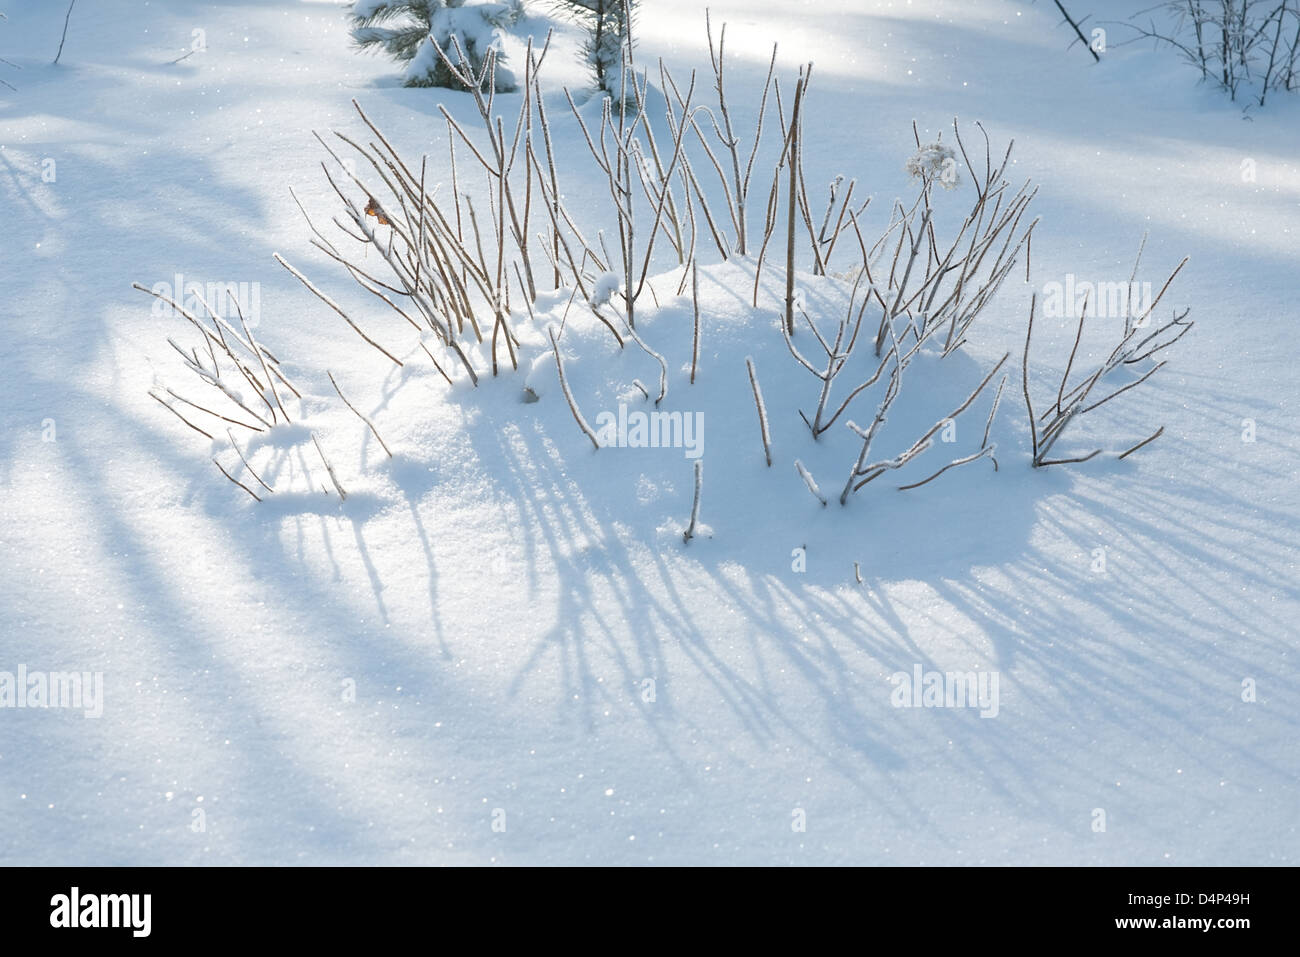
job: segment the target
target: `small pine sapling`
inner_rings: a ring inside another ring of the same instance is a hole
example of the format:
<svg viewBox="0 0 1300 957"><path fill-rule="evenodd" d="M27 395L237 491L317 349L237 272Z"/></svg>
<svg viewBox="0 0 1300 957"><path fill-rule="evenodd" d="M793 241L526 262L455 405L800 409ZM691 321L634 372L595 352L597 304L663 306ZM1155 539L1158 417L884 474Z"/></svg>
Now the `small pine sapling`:
<svg viewBox="0 0 1300 957"><path fill-rule="evenodd" d="M557 6L581 25L587 34L581 49L593 74L597 91L618 99L624 95L622 72L624 43L631 43L631 26L639 0L556 0Z"/></svg>
<svg viewBox="0 0 1300 957"><path fill-rule="evenodd" d="M522 15L521 2L480 2L476 0L355 0L351 8L352 38L360 49L384 52L405 65L404 85L410 87L443 87L465 91L464 72L452 69L447 61L457 64L464 56L481 90L490 83L497 92L512 92L516 85L513 73L504 66L503 31Z"/></svg>

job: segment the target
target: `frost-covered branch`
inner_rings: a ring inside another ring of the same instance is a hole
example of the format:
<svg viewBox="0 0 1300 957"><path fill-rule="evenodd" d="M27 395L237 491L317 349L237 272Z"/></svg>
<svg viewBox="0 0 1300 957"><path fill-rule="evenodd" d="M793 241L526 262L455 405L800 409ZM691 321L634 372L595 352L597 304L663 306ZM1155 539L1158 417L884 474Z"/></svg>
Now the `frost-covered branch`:
<svg viewBox="0 0 1300 957"><path fill-rule="evenodd" d="M766 461L769 468L772 464L771 439L766 409L752 357L746 357L746 365L758 416Z"/></svg>
<svg viewBox="0 0 1300 957"><path fill-rule="evenodd" d="M1148 333L1146 329L1157 306L1188 259L1184 258L1172 272L1152 301L1134 318L1131 309L1125 309L1125 324L1120 338L1109 354L1093 371L1071 388L1068 381L1074 368L1087 312L1086 304L1081 310L1073 346L1055 393L1055 401L1040 415L1036 415L1030 394L1029 367L1037 298L1032 299L1026 332L1022 369L1024 398L1029 416L1033 467L1084 462L1102 453L1100 448L1085 455L1066 458L1049 458L1052 449L1073 422L1104 404L1145 382L1166 363L1162 360L1136 378L1116 387L1098 388L1122 367L1147 361L1182 338L1194 324L1186 319L1190 309L1174 314L1169 321ZM1163 433L1163 427L1123 452L1118 457L1126 457L1153 441ZM1142 253L1140 249L1134 268L1135 277Z"/></svg>
<svg viewBox="0 0 1300 957"><path fill-rule="evenodd" d="M694 484L693 501L689 523L683 534L683 542L688 542L694 537L698 522L701 501L702 485L703 459L695 459L694 466Z"/></svg>

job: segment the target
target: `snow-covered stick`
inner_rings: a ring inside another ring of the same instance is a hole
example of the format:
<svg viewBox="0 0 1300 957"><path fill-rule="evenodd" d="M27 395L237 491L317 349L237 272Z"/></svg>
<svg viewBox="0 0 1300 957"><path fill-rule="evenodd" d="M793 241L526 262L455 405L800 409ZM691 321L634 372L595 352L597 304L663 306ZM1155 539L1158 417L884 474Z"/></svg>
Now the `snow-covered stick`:
<svg viewBox="0 0 1300 957"><path fill-rule="evenodd" d="M768 420L765 405L759 384L753 359L747 356L745 360L758 415L767 466L772 466L771 441Z"/></svg>
<svg viewBox="0 0 1300 957"><path fill-rule="evenodd" d="M455 138L452 134L452 126L449 118L446 122L447 128L447 143L451 180L452 200L455 206L456 226L455 233L457 244L463 246L464 242L463 219L460 200L459 178L455 146ZM465 267L462 263L462 283L466 283L468 278L464 271Z"/></svg>
<svg viewBox="0 0 1300 957"><path fill-rule="evenodd" d="M898 486L899 490L911 490L929 483L952 468L973 462L986 456L993 462L995 471L997 471L997 460L993 457L997 446L986 446L967 456L956 459L941 468L925 479L905 485Z"/></svg>
<svg viewBox="0 0 1300 957"><path fill-rule="evenodd" d="M981 443L980 448L984 449L988 444L989 437L993 422L998 410L1003 392L1010 374L1004 374L999 384L986 424ZM996 470L996 459L994 461Z"/></svg>
<svg viewBox="0 0 1300 957"><path fill-rule="evenodd" d="M787 162L791 165L788 171L790 191L787 206L787 244L793 244L793 233L798 231L795 221L796 211L810 239L814 275L824 275L824 264L817 235L813 225L803 169L803 127L800 104L806 96L814 65L810 62L800 69L792 110L791 122L786 125L779 81L773 83L777 104L777 115L784 144L781 157L778 162L771 192L769 196L768 221L763 247L760 251L760 266L767 242L776 223L776 203L779 190L779 177ZM755 293L756 299L758 278L756 270Z"/></svg>
<svg viewBox="0 0 1300 957"><path fill-rule="evenodd" d="M695 217L694 202L687 179L685 169L679 170L687 208L687 218L690 228L690 241L684 258L693 273L697 263L696 250L698 235L698 225ZM686 273L684 269L682 278L677 291L677 295L682 295L684 291L686 282Z"/></svg>
<svg viewBox="0 0 1300 957"><path fill-rule="evenodd" d="M780 175L783 168L783 157L777 164L774 171L772 185L769 192L764 223L763 237L756 260L752 297L752 306L758 308L758 295L762 271L768 247L777 226L780 188ZM785 144L784 151L788 152L788 138Z"/></svg>
<svg viewBox="0 0 1300 957"><path fill-rule="evenodd" d="M1036 309L1036 294L1031 299L1031 303L1022 362L1022 378L1023 392L1031 434L1031 457L1033 462L1037 463L1039 456L1039 445L1036 422L1036 418L1032 404L1029 386L1029 370L1030 350L1034 317Z"/></svg>
<svg viewBox="0 0 1300 957"><path fill-rule="evenodd" d="M766 113L769 92L773 85L774 70L778 47L774 42L768 71L759 105L753 142L747 164L742 186L738 193L743 210L746 205L755 162L762 136L764 120ZM742 254L746 254L742 249Z"/></svg>
<svg viewBox="0 0 1300 957"><path fill-rule="evenodd" d="M210 440L214 438L212 435L191 422L177 410L154 392L150 391L148 394L171 412L185 424L195 431L203 435Z"/></svg>
<svg viewBox="0 0 1300 957"><path fill-rule="evenodd" d="M707 196L700 183L688 158L684 158L682 165L686 180L691 185L687 196L693 196L698 203L706 224L709 229L709 235L722 260L726 260L730 257L731 252L721 234Z"/></svg>
<svg viewBox="0 0 1300 957"><path fill-rule="evenodd" d="M817 233L813 224L811 208L807 193L807 181L803 167L804 141L801 118L795 153L795 160L798 167L799 195L799 208L802 221L807 233L813 258L814 275L825 275L825 266ZM807 68L804 83L804 95L811 77L812 67L811 62Z"/></svg>
<svg viewBox="0 0 1300 957"><path fill-rule="evenodd" d="M403 310L392 302L381 290L386 289L398 295L407 295L407 290L397 288L381 280L344 257L328 238L316 226L292 187L289 187L289 191L314 236L312 244L347 269L354 279L367 291L381 299L417 330L421 327ZM346 229L342 230L355 240L363 243L368 241L364 235L355 235ZM344 202L350 213L354 211L350 203ZM417 274L423 262L416 263Z"/></svg>
<svg viewBox="0 0 1300 957"><path fill-rule="evenodd" d="M967 340L967 332L978 316L999 290L1003 282L1015 266L1020 250L1026 247L1039 220L1035 218L1016 239L1016 233L1020 219L1037 190L1019 200L1019 205L1013 208L1014 218L1009 220L1008 234L988 273L981 281L970 301L958 312L954 312L948 339L945 343L945 355L960 348ZM1015 238L1015 246L1009 245Z"/></svg>
<svg viewBox="0 0 1300 957"><path fill-rule="evenodd" d="M658 397L654 401L657 406L667 394L667 363L663 356L652 348L642 339L629 322L626 327L628 334L644 352L656 360L660 368L660 385Z"/></svg>
<svg viewBox="0 0 1300 957"><path fill-rule="evenodd" d="M791 120L789 126L789 154L788 158L789 176L787 214L786 281L785 302L785 323L787 335L794 335L794 301L796 209L798 194L798 177L799 165L797 157L799 148L800 108L805 82L802 68L794 92Z"/></svg>
<svg viewBox="0 0 1300 957"><path fill-rule="evenodd" d="M702 458L697 458L694 463L694 490L693 501L689 523L683 534L684 542L689 542L694 536L698 521L701 501L703 462Z"/></svg>
<svg viewBox="0 0 1300 957"><path fill-rule="evenodd" d="M239 457L245 468L259 484L269 492L274 492L273 488L267 484L253 468L242 451L239 447L229 426L226 431L229 441Z"/></svg>
<svg viewBox="0 0 1300 957"><path fill-rule="evenodd" d="M469 218L474 240L472 248L467 244L464 248L467 253L473 252L477 258L473 259L467 255L468 264L476 268L477 272L471 272L471 275L483 277L485 287L489 270L482 240L482 231L479 226L478 219L471 195L467 194L464 197L469 214ZM488 299L491 301L491 293L484 289ZM489 173L489 184L491 179Z"/></svg>
<svg viewBox="0 0 1300 957"><path fill-rule="evenodd" d="M843 174L837 176L829 185L829 194L826 209L816 238L819 244L827 244L826 230L830 224L831 215L834 209L838 193L843 183ZM841 204L841 212L837 220L842 221L844 211L843 204ZM850 194L855 185L855 181L851 181L849 188Z"/></svg>
<svg viewBox="0 0 1300 957"><path fill-rule="evenodd" d="M248 344L256 356L266 377L267 387L271 392L276 404L287 423L292 421L283 404L274 383L274 379L262 350L254 338L243 314L242 309L236 297L227 291L228 297L234 305Z"/></svg>
<svg viewBox="0 0 1300 957"><path fill-rule="evenodd" d="M1283 24L1287 9L1287 0L1282 0L1281 4L1270 16L1276 18L1277 24L1272 43L1269 47L1269 56L1262 80L1259 106L1264 106L1267 93L1274 83L1274 68L1278 61L1278 52L1282 35ZM1261 32L1268 26L1271 21L1265 20ZM1300 36L1300 24L1297 28L1297 35ZM1293 51L1292 58L1293 65L1295 56Z"/></svg>
<svg viewBox="0 0 1300 957"><path fill-rule="evenodd" d="M535 322L536 318L533 307L533 303L535 296L535 292L529 292L519 268L518 261L513 266L521 290L524 294L525 305L528 312L530 320Z"/></svg>
<svg viewBox="0 0 1300 957"><path fill-rule="evenodd" d="M258 347L263 356L271 362L269 369L272 375L281 382L281 384L300 400L302 399L302 394L292 381L285 376L280 368L279 360L268 350L264 344L259 343Z"/></svg>
<svg viewBox="0 0 1300 957"><path fill-rule="evenodd" d="M303 285L323 302L340 315L363 340L386 357L396 365L402 367L403 363L363 332L349 316L327 295L321 291L308 279L290 264L278 253L274 253L273 258L298 279Z"/></svg>
<svg viewBox="0 0 1300 957"><path fill-rule="evenodd" d="M533 56L533 39L529 38L524 60L524 94L508 149L506 142L506 131L500 116L495 117L495 137L493 150L497 159L498 274L502 273L506 244L506 215L510 216L510 232L523 265L529 298L537 298L533 283L532 257L529 253L529 234L528 223L532 201L532 176L528 152L524 149L524 201L522 218L516 203L511 173L520 149L521 137L525 142L532 134L532 113L534 74L550 49L551 33L547 30L546 41L538 58ZM491 140L493 133L490 110L481 115ZM508 296L508 281L503 276L497 283L506 282Z"/></svg>
<svg viewBox="0 0 1300 957"><path fill-rule="evenodd" d="M854 482L863 471L863 467L874 439L879 429L885 422L889 411L901 390L901 364L897 359L897 343L889 355L894 356L896 361L885 393L870 426L864 430L859 427L851 420L846 422L846 427L864 440L839 499L841 506L845 505L850 494L855 491Z"/></svg>
<svg viewBox="0 0 1300 957"><path fill-rule="evenodd" d="M943 428L946 423L954 420L970 407L988 384L1006 362L1010 354L1006 353L967 398L948 415L940 419L904 452L892 459L878 461L861 467L857 471L857 475L865 476L852 487L855 492L885 472L891 470L899 469L932 447L933 436ZM969 458L968 462L992 452L993 447L981 450L979 454Z"/></svg>
<svg viewBox="0 0 1300 957"><path fill-rule="evenodd" d="M1038 220L1034 220L1022 231L1019 227L1020 221L1038 191L1027 182L1009 197L1005 175L1014 145L1011 140L999 165L992 165L989 137L981 124L976 124L985 141L985 162L983 176L976 176L958 124L954 119L953 127L955 140L975 183L978 198L963 226L958 242L967 227L971 230L970 246L941 273L956 272L957 278L951 294L936 308L934 304L939 288L937 283L929 293L922 310L935 322L948 321L949 329L944 347L945 355L961 346L967 331L1013 267L1022 248L1026 249ZM945 178L954 159L953 151L945 149L944 170L937 178L947 186L956 177ZM1005 231L1006 236L991 265L984 267L985 256Z"/></svg>
<svg viewBox="0 0 1300 957"><path fill-rule="evenodd" d="M691 263L692 284L693 332L692 361L691 365L690 382L693 386L695 382L699 354L700 338L700 320L698 274L697 263L693 259Z"/></svg>
<svg viewBox="0 0 1300 957"><path fill-rule="evenodd" d="M768 92L771 87L777 49L774 45L757 118L752 149L744 176L741 172L738 137L734 130L727 100L724 77L726 23L722 25L715 54L710 18L706 8L706 28L711 61L722 122L721 127L714 121L715 132L730 154L734 187L732 197L737 237L736 252L742 256L747 255L747 198L754 159L760 142Z"/></svg>
<svg viewBox="0 0 1300 957"><path fill-rule="evenodd" d="M552 223L552 242L551 257L554 264L554 286L557 290L561 285L561 276L559 266L559 245L558 226L560 197L553 145L538 76L538 71L535 65L532 72L533 96L537 106L539 124L542 130L547 162L546 169L550 179L550 201L548 205L548 213ZM533 150L531 136L525 139L525 150L530 156L533 168L537 170L539 182L544 184L542 167L538 164Z"/></svg>
<svg viewBox="0 0 1300 957"><path fill-rule="evenodd" d="M1118 458L1123 459L1147 445L1164 433L1164 426L1161 426L1156 432L1147 438L1139 442L1124 452L1119 454Z"/></svg>
<svg viewBox="0 0 1300 957"><path fill-rule="evenodd" d="M536 290L530 252L530 222L532 199L532 186L531 163L528 152L524 149L524 195L522 221L515 209L513 191L509 195L512 231L523 267L526 285L522 285L530 313L536 297ZM507 181L518 152L521 133L526 141L532 138L532 97L534 84L533 75L536 66L533 50L533 39L530 35L527 42L525 57L525 79L523 87L524 95L516 125L505 174ZM542 53L543 59L549 47L552 34L549 30ZM519 263L515 262L515 270L519 271Z"/></svg>
<svg viewBox="0 0 1300 957"><path fill-rule="evenodd" d="M794 463L796 469L810 491L823 507L827 505L827 500L820 490L812 475L800 460L796 459Z"/></svg>
<svg viewBox="0 0 1300 957"><path fill-rule="evenodd" d="M870 195L855 211L851 205L857 180L851 179L840 201L839 211L834 218L834 225L828 236L825 229L831 224L831 218L842 177L837 177L831 186L828 204L822 227L817 234L817 244L826 248L822 257L824 269L829 269L830 261L840 236L849 226L849 215L861 215L871 203Z"/></svg>
<svg viewBox="0 0 1300 957"><path fill-rule="evenodd" d="M417 232L415 268L414 280L418 288L420 280L420 270L423 263L423 257L418 255L418 251L423 251L425 247L425 217L426 205L422 199L427 195L425 186L427 166L427 155L422 155L419 188L419 195L421 199L419 206Z"/></svg>
<svg viewBox="0 0 1300 957"><path fill-rule="evenodd" d="M327 369L327 375L340 398L351 411L367 425L391 460L392 453L371 419L359 411L345 396L331 372Z"/></svg>
<svg viewBox="0 0 1300 957"><path fill-rule="evenodd" d="M222 466L215 456L212 460L217 469L231 482L242 489L256 501L261 502L262 500L257 494L241 482L235 478Z"/></svg>
<svg viewBox="0 0 1300 957"><path fill-rule="evenodd" d="M320 457L333 484L341 500L346 500L347 494L337 478L334 468L325 455L317 437L313 430L311 437Z"/></svg>
<svg viewBox="0 0 1300 957"><path fill-rule="evenodd" d="M1062 412L1062 405L1066 388L1074 363L1082 337L1090 296L1090 290L1089 294L1085 294L1081 308L1074 342L1064 371L1060 380L1055 408L1058 415Z"/></svg>
<svg viewBox="0 0 1300 957"><path fill-rule="evenodd" d="M583 432L590 440L597 451L600 447L599 441L595 432L587 422L579 409L570 389L565 375L563 362L554 328L548 328L548 333L551 340L557 367L558 376L562 391L568 403L575 420Z"/></svg>

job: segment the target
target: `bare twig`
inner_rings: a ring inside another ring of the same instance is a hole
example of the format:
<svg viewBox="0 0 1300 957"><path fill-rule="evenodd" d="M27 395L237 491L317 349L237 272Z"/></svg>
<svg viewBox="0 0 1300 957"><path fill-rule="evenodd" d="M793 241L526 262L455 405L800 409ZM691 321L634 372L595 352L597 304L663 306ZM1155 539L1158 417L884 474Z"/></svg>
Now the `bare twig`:
<svg viewBox="0 0 1300 957"><path fill-rule="evenodd" d="M58 64L66 38L67 31L71 13L75 4L76 0L71 0L67 11L65 15L65 23L64 23L59 47L53 62L54 66Z"/></svg>
<svg viewBox="0 0 1300 957"><path fill-rule="evenodd" d="M220 463L215 457L211 460L219 471L230 481L242 489L256 501L261 502L262 500L257 494L241 482L233 477Z"/></svg>
<svg viewBox="0 0 1300 957"><path fill-rule="evenodd" d="M1081 42L1093 57L1095 62L1099 62L1100 58L1096 50L1089 44L1082 31L1079 25L1065 8L1060 0L1054 0L1055 4L1067 23L1071 26L1078 38L1078 42Z"/></svg>
<svg viewBox="0 0 1300 957"><path fill-rule="evenodd" d="M683 534L683 540L688 543L694 537L698 522L702 489L702 477L703 465L702 458L697 458L694 463L694 490L693 501L689 523Z"/></svg>
<svg viewBox="0 0 1300 957"><path fill-rule="evenodd" d="M824 508L827 504L827 500L820 490L812 475L804 465L797 458L794 463L796 469L808 488L812 495L820 502Z"/></svg>
<svg viewBox="0 0 1300 957"><path fill-rule="evenodd" d="M392 453L371 419L359 411L345 396L331 372L327 369L327 375L339 396L351 411L367 425L391 460Z"/></svg>
<svg viewBox="0 0 1300 957"><path fill-rule="evenodd" d="M333 484L341 500L346 500L347 494L339 481L332 465L325 455L317 437L315 432L311 432L311 437L320 457Z"/></svg>
<svg viewBox="0 0 1300 957"><path fill-rule="evenodd" d="M226 431L230 442L248 472L269 492L274 492L273 488L267 484L253 468L238 445L231 430L228 427Z"/></svg>
<svg viewBox="0 0 1300 957"><path fill-rule="evenodd" d="M767 466L771 467L772 463L771 441L767 414L752 357L746 357L746 365L758 415Z"/></svg>
<svg viewBox="0 0 1300 957"><path fill-rule="evenodd" d="M564 371L564 367L558 344L556 334L553 328L549 328L548 333L552 343L560 385L567 402L576 421L582 431L591 441L595 449L599 451L600 445L597 436L585 419L578 407L567 382Z"/></svg>
<svg viewBox="0 0 1300 957"><path fill-rule="evenodd" d="M698 268L696 263L693 259L691 263L692 284L693 330L692 360L691 364L690 383L694 385L699 357L700 337L700 314L699 301Z"/></svg>

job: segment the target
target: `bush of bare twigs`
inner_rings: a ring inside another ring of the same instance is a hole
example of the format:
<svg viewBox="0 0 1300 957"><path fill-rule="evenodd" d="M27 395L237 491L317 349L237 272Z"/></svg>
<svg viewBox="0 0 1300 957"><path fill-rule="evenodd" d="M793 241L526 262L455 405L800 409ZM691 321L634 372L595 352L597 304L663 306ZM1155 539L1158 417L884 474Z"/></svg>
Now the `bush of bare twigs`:
<svg viewBox="0 0 1300 957"><path fill-rule="evenodd" d="M1244 87L1258 90L1258 104L1263 107L1270 92L1300 90L1300 2L1296 0L1166 0L1133 16L1128 26L1138 34L1137 39L1151 39L1159 46L1173 51L1200 73L1202 81L1217 85L1235 101Z"/></svg>
<svg viewBox="0 0 1300 957"><path fill-rule="evenodd" d="M550 44L527 46L517 113L502 117L492 87L475 83L475 66L458 46L437 49L444 67L471 97L480 125L475 133L442 108L448 131L447 190L430 190L428 156L409 162L357 103L368 136L316 136L330 159L325 172L337 202L337 235L325 233L303 207L316 247L394 315L417 331L423 354L447 383L479 383L522 366L521 342L549 342L562 395L579 429L601 448L565 371L563 320L524 337L540 295L555 290L600 322L616 348L642 350L660 369L657 387L634 384L656 406L668 394L670 366L690 365L692 386L700 356L698 273L702 263L735 258L752 266L754 310L778 304L759 301L763 270L784 278L779 331L793 366L810 376L799 412L813 441L843 444L844 483L835 496L841 505L882 477L895 475L934 448L938 432L971 409L1000 374L978 448L898 487L916 489L952 469L987 458L998 468L990 433L1009 375L1006 354L969 385L966 398L931 426L892 441L903 452L884 457L874 454L892 413L907 403L922 352L937 360L962 350L977 331L977 321L1020 263L1028 276L1034 186L1007 181L1012 145L996 159L987 133L977 124L983 149L974 152L956 121L950 139L924 143L914 126L915 153L906 166L917 186L914 199L895 202L879 235L865 234L856 180L836 179L823 206L814 207L803 172L811 63L799 71L792 89L775 78L775 47L750 134L734 128L725 79L725 26L716 39L709 27L713 95L706 104L694 79L681 85L660 61L657 90L625 61L635 109L582 109L565 94L605 198L605 228L593 230L591 209L578 216L566 204L558 173L579 158L558 155L538 75ZM192 428L213 439L216 420L239 459L221 472L255 498L270 490L239 449L233 428L251 435L290 421L288 408L301 394L245 323L240 330L210 311L209 321L185 312L203 348L174 346L211 399L201 402L170 389L154 396ZM1054 402L1038 415L1025 382L1034 467L1084 460L1050 454L1070 423L1154 373L1100 397L1117 368L1145 361L1186 332L1185 314L1148 331L1148 313L1127 323L1112 355L1081 382L1070 386L1073 352ZM694 304L695 324L690 355L670 355L637 320L647 295L655 297L652 275L663 276ZM852 283L847 309L838 315L810 314L795 282L801 267L818 281ZM403 364L302 271L277 254L276 260L392 364ZM939 224L933 191L956 186L967 176L974 194L960 222ZM767 464L773 461L767 406L755 363L744 359ZM696 461L692 520L683 537L690 541L698 518L703 463ZM484 210L461 184L486 178L491 195ZM822 505L829 501L802 461L793 464ZM775 133L772 164L758 162L764 133ZM318 456L339 496L346 494L317 440ZM379 437L379 430L344 395L330 376L339 397ZM1033 328L1032 312L1023 357L1027 377ZM1154 439L1159 432L1122 452L1126 456ZM253 477L246 483L235 477L240 466Z"/></svg>

